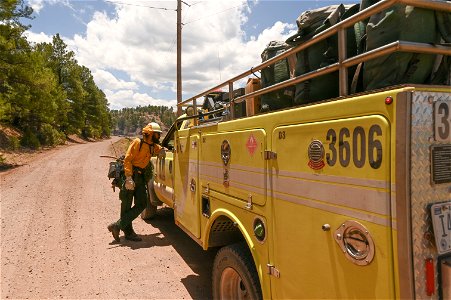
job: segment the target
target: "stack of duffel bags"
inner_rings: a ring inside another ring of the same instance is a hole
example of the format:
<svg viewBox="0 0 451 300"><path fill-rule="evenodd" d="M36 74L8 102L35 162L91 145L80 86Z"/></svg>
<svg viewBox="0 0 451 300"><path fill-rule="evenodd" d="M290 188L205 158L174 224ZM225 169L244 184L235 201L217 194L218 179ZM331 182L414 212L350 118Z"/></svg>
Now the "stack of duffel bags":
<svg viewBox="0 0 451 300"><path fill-rule="evenodd" d="M263 69L261 73L261 82L262 88L264 88L289 79L294 76L294 70L296 62L296 58L294 54L286 58L278 61L275 63ZM293 100L295 92L295 87L293 86L288 87L264 94L261 97L261 111L266 112L291 107L293 106ZM292 47L283 41L271 41L264 50L261 55L262 61L263 62L281 54Z"/></svg>
<svg viewBox="0 0 451 300"><path fill-rule="evenodd" d="M304 43L316 35L353 15L359 11L359 4L351 5L335 5L304 12L297 18L298 32L293 36L288 38L287 43L294 46ZM336 34L297 53L297 59L295 75L297 76L302 75L338 62L338 38ZM295 105L304 104L337 97L339 96L339 75L337 71L297 84L294 102ZM346 29L347 39L347 57L355 56L357 53L356 39L353 27ZM348 72L350 81L355 68L351 68Z"/></svg>
<svg viewBox="0 0 451 300"><path fill-rule="evenodd" d="M451 44L451 14L414 7L401 4L397 4L390 8L350 27L346 30L347 38L347 58L381 47L399 40L403 41L433 44ZM407 83L412 84L427 84L450 85L450 75L451 57L447 56L398 52L379 57L348 69L348 91L352 93L361 92ZM262 62L309 40L314 36L342 21L380 1L378 0L362 0L360 4L348 5L334 5L304 12L297 18L298 31L285 42L270 42L262 54ZM294 76L299 76L338 62L338 38L336 34L297 53L295 67L289 58L285 59L262 70L262 88L284 81ZM266 111L279 109L339 97L339 76L337 71L298 84L294 87L290 87L263 95L262 100L262 110Z"/></svg>
<svg viewBox="0 0 451 300"><path fill-rule="evenodd" d="M392 7L378 14L371 16L367 22L361 22L355 25L356 31L360 33L357 37L359 43L367 52L398 40L403 41L433 44L442 44L451 43L451 14L401 4L397 4ZM382 88L389 86L408 83L413 84L432 84L449 85L450 69L450 56L442 56L429 54L407 53L397 52L368 61L363 64L363 82L357 87L357 91L364 91ZM380 1L378 0L362 0L361 6L362 10Z"/></svg>

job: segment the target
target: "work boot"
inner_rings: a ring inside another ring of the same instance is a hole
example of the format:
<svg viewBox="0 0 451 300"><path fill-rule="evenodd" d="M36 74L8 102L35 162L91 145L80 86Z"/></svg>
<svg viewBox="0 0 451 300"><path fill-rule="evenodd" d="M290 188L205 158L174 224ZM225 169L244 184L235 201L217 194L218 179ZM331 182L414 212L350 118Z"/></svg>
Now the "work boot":
<svg viewBox="0 0 451 300"><path fill-rule="evenodd" d="M142 237L141 239L137 234L133 232L134 233L125 235L125 239L127 240L134 241L142 241Z"/></svg>
<svg viewBox="0 0 451 300"><path fill-rule="evenodd" d="M132 236L136 237L137 235L135 231L134 232L133 227L130 232L125 235L130 236Z"/></svg>
<svg viewBox="0 0 451 300"><path fill-rule="evenodd" d="M120 227L115 223L111 223L107 228L112 234L114 238L117 242L120 242L120 236L119 238L120 231Z"/></svg>

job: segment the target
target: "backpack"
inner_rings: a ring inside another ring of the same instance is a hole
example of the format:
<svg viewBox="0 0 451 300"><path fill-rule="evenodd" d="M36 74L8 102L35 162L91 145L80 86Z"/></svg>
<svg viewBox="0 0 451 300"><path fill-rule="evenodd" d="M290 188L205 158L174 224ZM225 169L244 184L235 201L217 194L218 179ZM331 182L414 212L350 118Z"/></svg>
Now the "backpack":
<svg viewBox="0 0 451 300"><path fill-rule="evenodd" d="M370 17L366 24L362 24L365 29L364 36L364 45L366 52L398 40L404 41L433 44L439 44L442 38L449 43L451 39L451 14L400 4L396 4L388 9ZM431 83L436 84L446 84L447 77L449 81L450 58L431 54L397 52L373 59L363 63L363 73L360 91L371 90L404 83L419 84ZM361 10L380 1L378 0L362 0Z"/></svg>
<svg viewBox="0 0 451 300"><path fill-rule="evenodd" d="M359 4L353 5L341 5L333 5L303 12L297 19L298 31L296 34L288 38L286 42L292 46L296 46L309 40L314 36L358 12L359 8ZM299 76L332 64L338 62L338 38L336 34L319 42L297 53L297 59L295 75ZM330 98L334 98L339 96L339 76L338 72L334 72L316 78L305 81L296 85L296 91L294 101L295 105L305 104ZM347 58L356 55L357 51L354 29L352 27L347 29ZM353 70L350 70L349 76L353 75Z"/></svg>
<svg viewBox="0 0 451 300"><path fill-rule="evenodd" d="M290 69L294 69L294 55L291 57L283 59L261 70L261 87L264 88L289 79L293 73L290 74ZM287 87L262 95L261 98L262 111L276 110L289 107L293 105L294 91L294 87ZM291 47L283 41L271 41L261 53L262 63L288 50Z"/></svg>
<svg viewBox="0 0 451 300"><path fill-rule="evenodd" d="M125 181L124 160L125 156L123 154L122 156L118 158L114 161L109 163L108 175L108 179L112 179L114 180L111 182L113 189L114 192L116 186L121 189Z"/></svg>

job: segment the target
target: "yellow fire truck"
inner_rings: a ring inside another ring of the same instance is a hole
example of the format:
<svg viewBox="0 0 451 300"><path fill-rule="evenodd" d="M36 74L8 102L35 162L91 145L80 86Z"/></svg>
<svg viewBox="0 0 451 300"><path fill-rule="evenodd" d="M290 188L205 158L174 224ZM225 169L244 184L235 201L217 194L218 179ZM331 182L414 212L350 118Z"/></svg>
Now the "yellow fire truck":
<svg viewBox="0 0 451 300"><path fill-rule="evenodd" d="M159 201L174 209L175 223L204 249L220 247L213 266L213 297L222 299L249 298L302 299L330 298L355 299L451 299L451 89L449 85L438 86L406 84L355 94L349 93L348 68L389 53L410 52L450 56L451 47L398 41L353 57L347 57L343 46L346 28L395 4L402 4L451 13L450 1L396 0L383 0L315 36L308 43L299 45L224 83L182 102L188 112L175 122L162 143L169 151L153 160L155 174L150 186L151 202L142 217L152 215ZM338 35L339 61L328 66L243 95L234 92L233 84L280 60L305 49L331 35ZM331 72L340 72L340 97L279 110L247 115L237 108L266 93L303 82ZM210 100L221 87L228 87L228 100L225 105ZM202 108L196 104L203 98Z"/></svg>

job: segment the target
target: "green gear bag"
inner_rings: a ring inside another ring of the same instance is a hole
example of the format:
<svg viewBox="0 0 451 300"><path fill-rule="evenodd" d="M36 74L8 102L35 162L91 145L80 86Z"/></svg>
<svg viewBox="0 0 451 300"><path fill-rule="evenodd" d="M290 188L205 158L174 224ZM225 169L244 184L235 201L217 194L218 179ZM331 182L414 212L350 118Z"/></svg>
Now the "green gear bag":
<svg viewBox="0 0 451 300"><path fill-rule="evenodd" d="M439 14L441 17L436 17L437 12L430 10L399 4L397 4L392 7L380 13L370 17L366 26L366 52L399 40L404 41L434 44L440 43L441 35L439 26L443 26L442 31L446 32L446 27L443 20L449 20L449 14ZM437 65L437 56L430 54L409 53L397 52L367 61L363 65L363 91L371 90L399 84L409 83L414 84L422 84L434 82L439 85L446 76L446 72L443 73L443 69L449 69L449 59L445 57L434 71L434 65ZM366 5L378 2L365 0Z"/></svg>
<svg viewBox="0 0 451 300"><path fill-rule="evenodd" d="M294 35L287 39L287 43L294 46L303 43L307 41L316 35L358 12L359 8L359 4L353 5L346 5L340 4L320 8L302 13L297 20L298 28L298 32ZM338 62L338 38L336 34L297 53L297 59L295 75L299 76L332 64ZM338 72L334 72L312 79L308 80L296 85L296 91L294 100L294 104L298 105L340 96L339 95L339 76ZM357 50L355 34L353 28L347 29L347 57L356 56ZM353 68L347 73L351 76Z"/></svg>
<svg viewBox="0 0 451 300"><path fill-rule="evenodd" d="M275 110L290 107L293 105L294 87L288 87L268 93L261 96L261 103L264 111L269 110ZM264 88L289 79L290 77L290 65L288 59L285 58L261 70L261 80L262 88ZM288 50L291 47L283 41L271 41L261 54L262 62L266 61Z"/></svg>

